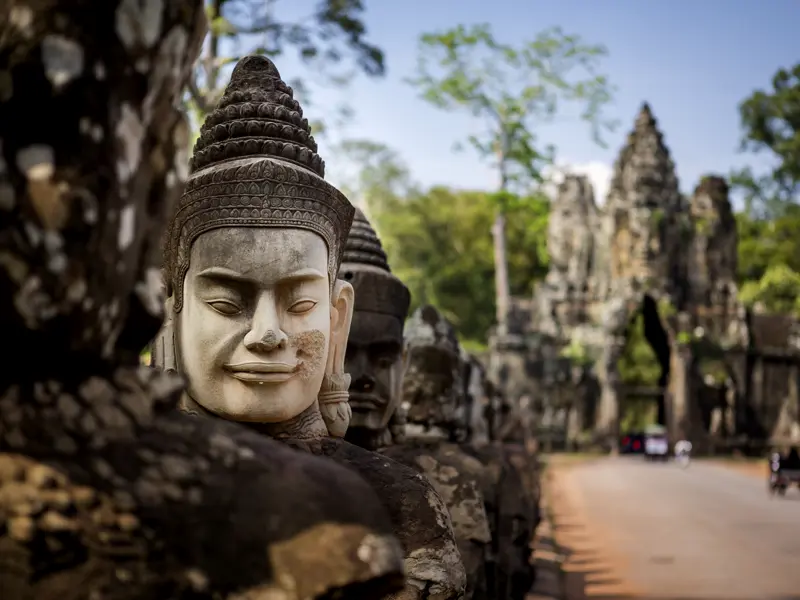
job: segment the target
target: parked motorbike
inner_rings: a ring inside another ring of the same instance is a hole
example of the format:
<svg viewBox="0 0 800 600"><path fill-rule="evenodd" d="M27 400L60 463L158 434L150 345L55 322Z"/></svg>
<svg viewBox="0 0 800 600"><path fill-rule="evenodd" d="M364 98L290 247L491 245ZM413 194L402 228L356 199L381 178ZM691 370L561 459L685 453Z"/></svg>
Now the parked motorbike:
<svg viewBox="0 0 800 600"><path fill-rule="evenodd" d="M772 452L770 456L770 472L768 485L770 493L783 496L791 485L798 485L800 488L800 452L797 447L792 447L786 455L783 455L777 451Z"/></svg>

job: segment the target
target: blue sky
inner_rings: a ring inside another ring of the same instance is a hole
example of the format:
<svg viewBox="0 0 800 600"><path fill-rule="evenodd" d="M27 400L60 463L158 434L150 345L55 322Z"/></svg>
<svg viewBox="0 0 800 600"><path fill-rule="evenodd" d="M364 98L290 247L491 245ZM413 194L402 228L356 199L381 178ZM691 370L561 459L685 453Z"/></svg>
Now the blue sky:
<svg viewBox="0 0 800 600"><path fill-rule="evenodd" d="M367 0L366 20L371 40L386 52L387 76L381 80L355 79L349 90L355 111L354 121L338 132L338 136L379 140L398 151L410 167L415 179L425 185L442 184L465 188L493 188L497 176L470 152L453 153L453 144L478 128L476 122L466 114L449 114L426 105L402 79L412 74L416 63L416 44L419 33L447 28L455 24L490 23L498 39L514 44L532 38L537 31L556 25L591 42L605 44L609 51L603 67L618 90L608 114L622 122L620 128L608 137L608 149L595 146L584 123L562 122L545 127L543 137L557 146L559 162L589 173L600 189L642 102L649 101L675 161L682 189L689 192L704 173L727 173L732 166L759 163L750 156L738 154L739 127L737 104L755 89L767 87L776 69L800 61L800 0L445 0ZM342 99L341 93L328 89L314 89L313 104L306 112L310 118ZM331 151L331 142L319 141L331 178L348 169ZM277 63L285 79L307 74L294 58L285 56ZM279 10L305 12L310 3L305 0L279 2Z"/></svg>

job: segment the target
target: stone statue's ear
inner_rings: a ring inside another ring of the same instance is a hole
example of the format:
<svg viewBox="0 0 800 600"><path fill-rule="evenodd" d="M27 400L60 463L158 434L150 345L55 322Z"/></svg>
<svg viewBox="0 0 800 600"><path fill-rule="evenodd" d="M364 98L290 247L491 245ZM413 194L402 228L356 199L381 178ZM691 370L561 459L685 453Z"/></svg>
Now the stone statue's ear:
<svg viewBox="0 0 800 600"><path fill-rule="evenodd" d="M350 376L345 371L345 357L354 308L354 290L350 283L342 280L336 280L333 287L330 318L331 327L329 352L325 375L318 399L321 413L331 435L337 437L344 437L351 417L351 411L349 403L349 394Z"/></svg>
<svg viewBox="0 0 800 600"><path fill-rule="evenodd" d="M173 296L169 296L165 301L164 306L164 321L162 326L153 342L151 365L165 371L179 372L178 364L177 347L175 332L175 324L174 301Z"/></svg>
<svg viewBox="0 0 800 600"><path fill-rule="evenodd" d="M328 372L343 371L345 354L354 311L354 289L349 282L337 279L334 284L331 302L331 349L328 362L329 367Z"/></svg>
<svg viewBox="0 0 800 600"><path fill-rule="evenodd" d="M410 354L409 343L404 339L402 349L402 367L401 371L402 377L405 377L407 371L410 364Z"/></svg>

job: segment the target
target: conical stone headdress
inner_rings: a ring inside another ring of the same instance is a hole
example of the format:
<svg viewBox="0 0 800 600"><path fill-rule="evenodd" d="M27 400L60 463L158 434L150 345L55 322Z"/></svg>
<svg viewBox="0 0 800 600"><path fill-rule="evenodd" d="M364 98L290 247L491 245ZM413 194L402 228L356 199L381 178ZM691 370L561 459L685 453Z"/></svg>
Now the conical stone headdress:
<svg viewBox="0 0 800 600"><path fill-rule="evenodd" d="M402 323L407 315L411 299L409 289L390 271L386 254L378 237L365 215L360 209L356 209L353 223L345 244L342 263L339 274L339 278L349 281L355 289L355 310L386 314L397 317Z"/></svg>
<svg viewBox="0 0 800 600"><path fill-rule="evenodd" d="M238 62L219 106L206 118L190 164L191 175L169 228L165 246L165 276L168 294L173 296L175 313L181 310L183 299L183 280L188 269L191 246L198 236L210 230L223 227L288 227L314 231L325 240L329 251L328 275L333 283L337 273L345 240L353 219L354 208L343 194L324 180L324 165L299 103L293 98L292 90L281 78L276 66L265 56L249 56Z"/></svg>

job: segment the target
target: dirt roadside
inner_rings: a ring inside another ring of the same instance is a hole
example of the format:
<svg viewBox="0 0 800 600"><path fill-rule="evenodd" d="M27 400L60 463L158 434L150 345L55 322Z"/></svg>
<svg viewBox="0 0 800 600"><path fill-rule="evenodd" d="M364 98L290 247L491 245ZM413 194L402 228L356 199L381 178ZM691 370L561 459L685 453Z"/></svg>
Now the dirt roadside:
<svg viewBox="0 0 800 600"><path fill-rule="evenodd" d="M537 584L527 600L620 600L639 597L639 591L629 583L626 571L628 567L622 556L611 546L609 532L600 524L591 521L586 510L586 502L575 478L575 467L592 458L581 460L552 460L545 472L543 484L546 518L540 526L534 544L534 556L538 570Z"/></svg>

